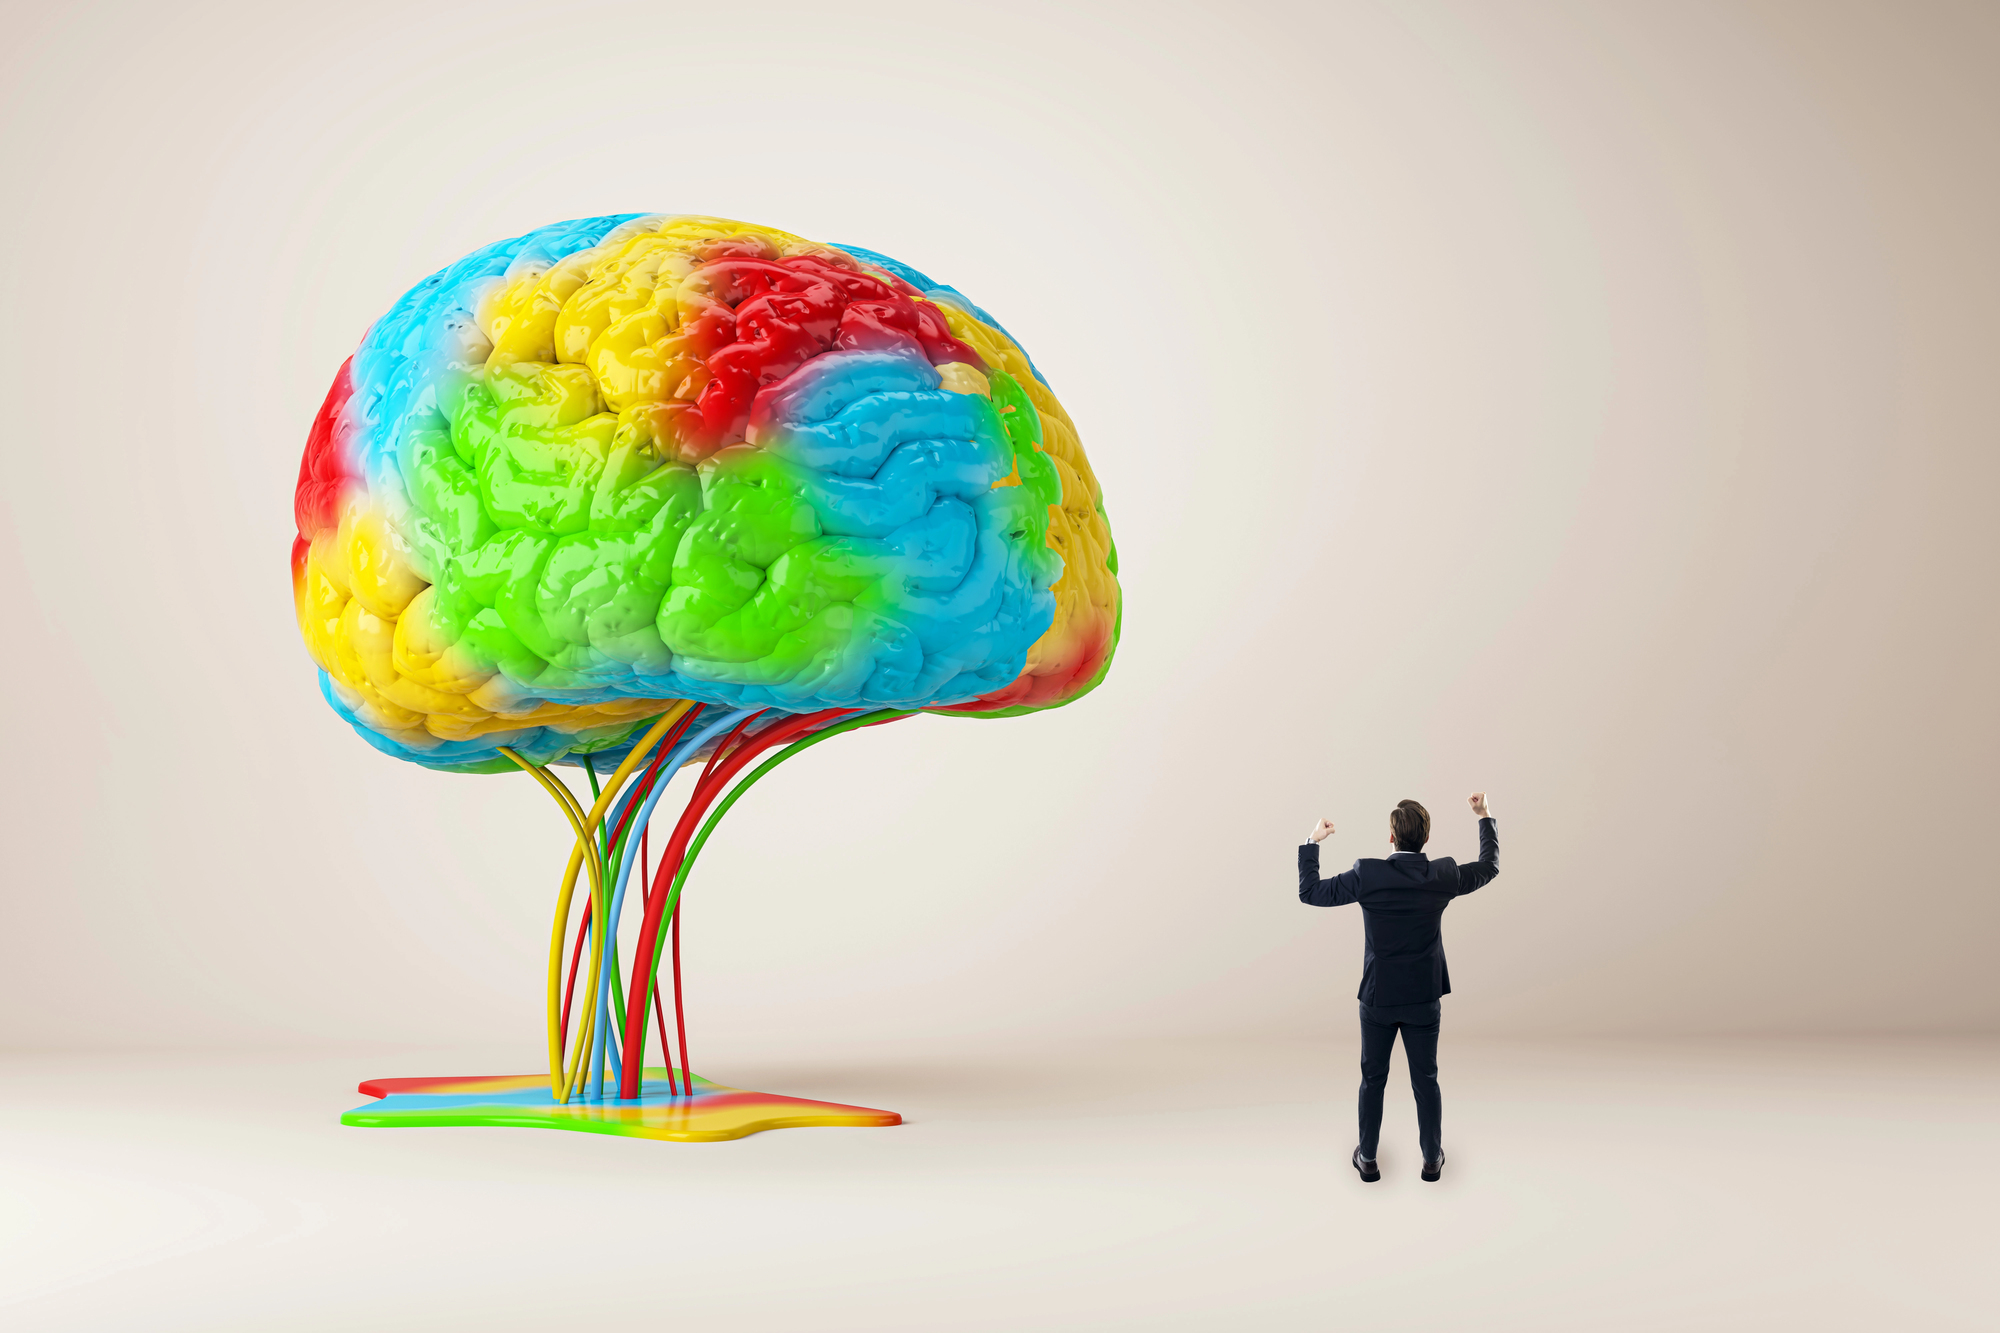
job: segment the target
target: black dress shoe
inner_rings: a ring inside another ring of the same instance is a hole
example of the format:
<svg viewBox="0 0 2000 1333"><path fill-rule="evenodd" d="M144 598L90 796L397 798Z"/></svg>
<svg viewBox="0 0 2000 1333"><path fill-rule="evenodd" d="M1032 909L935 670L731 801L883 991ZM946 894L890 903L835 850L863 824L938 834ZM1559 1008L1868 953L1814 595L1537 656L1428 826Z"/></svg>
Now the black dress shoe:
<svg viewBox="0 0 2000 1333"><path fill-rule="evenodd" d="M1354 1151L1351 1161L1363 1182L1374 1182L1380 1179L1379 1167L1375 1161L1362 1159L1358 1147Z"/></svg>
<svg viewBox="0 0 2000 1333"><path fill-rule="evenodd" d="M1421 1180L1428 1182L1434 1182L1440 1179L1442 1167L1445 1162L1445 1156L1441 1153L1435 1160L1425 1160L1421 1172Z"/></svg>

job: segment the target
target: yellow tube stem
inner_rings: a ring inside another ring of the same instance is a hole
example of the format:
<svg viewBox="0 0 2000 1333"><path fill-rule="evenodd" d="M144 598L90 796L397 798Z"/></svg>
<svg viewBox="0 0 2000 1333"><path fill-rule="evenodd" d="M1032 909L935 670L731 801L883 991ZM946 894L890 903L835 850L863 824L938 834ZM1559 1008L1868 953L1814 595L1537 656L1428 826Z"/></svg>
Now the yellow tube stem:
<svg viewBox="0 0 2000 1333"><path fill-rule="evenodd" d="M582 1072L595 1015L597 980L601 974L606 931L596 929L584 1012L579 1016L577 1057L566 1074L561 1025L562 954L579 870L589 868L594 918L601 921L609 905L599 901L609 888L595 836L605 814L622 785L656 743L694 704L690 701L678 701L659 717L602 788L594 805L586 814L568 787L506 746L499 751L538 781L562 809L577 838L560 886L552 932L547 985L547 1030L552 1094L559 1103L567 1103Z"/></svg>

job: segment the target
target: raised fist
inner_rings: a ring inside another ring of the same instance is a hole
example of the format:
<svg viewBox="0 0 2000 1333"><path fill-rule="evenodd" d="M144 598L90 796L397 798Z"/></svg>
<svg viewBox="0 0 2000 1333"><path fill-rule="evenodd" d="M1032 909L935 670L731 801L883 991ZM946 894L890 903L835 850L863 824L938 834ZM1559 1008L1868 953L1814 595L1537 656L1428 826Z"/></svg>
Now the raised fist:
<svg viewBox="0 0 2000 1333"><path fill-rule="evenodd" d="M1310 836L1310 842L1319 843L1335 832L1334 825L1328 820L1321 818L1316 824Z"/></svg>
<svg viewBox="0 0 2000 1333"><path fill-rule="evenodd" d="M1469 797L1469 804L1476 817L1484 819L1490 817L1485 792L1474 792Z"/></svg>

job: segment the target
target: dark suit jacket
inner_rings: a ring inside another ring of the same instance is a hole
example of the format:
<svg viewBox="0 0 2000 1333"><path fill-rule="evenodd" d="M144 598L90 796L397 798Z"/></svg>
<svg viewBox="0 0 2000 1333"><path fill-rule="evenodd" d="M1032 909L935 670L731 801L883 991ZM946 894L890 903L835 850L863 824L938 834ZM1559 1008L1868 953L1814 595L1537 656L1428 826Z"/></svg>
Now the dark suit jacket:
<svg viewBox="0 0 2000 1333"><path fill-rule="evenodd" d="M1475 891L1497 876L1497 833L1493 818L1480 819L1480 860L1461 867L1449 858L1430 859L1421 853L1398 853L1387 859L1359 859L1350 870L1324 880L1319 878L1319 845L1309 842L1299 847L1299 898L1311 906L1335 906L1358 902L1362 906L1366 933L1364 968L1358 999L1372 1006L1427 1004L1452 991L1440 933L1442 912L1454 897Z"/></svg>

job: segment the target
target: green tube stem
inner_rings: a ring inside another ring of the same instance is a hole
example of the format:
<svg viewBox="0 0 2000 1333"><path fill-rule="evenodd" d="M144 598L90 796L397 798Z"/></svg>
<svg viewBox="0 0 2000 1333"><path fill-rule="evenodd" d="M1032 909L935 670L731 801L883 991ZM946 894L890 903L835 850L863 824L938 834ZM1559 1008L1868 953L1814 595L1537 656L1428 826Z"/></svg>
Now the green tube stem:
<svg viewBox="0 0 2000 1333"><path fill-rule="evenodd" d="M844 721L791 744L760 765L732 789L706 821L685 855L670 888L668 900L662 912L662 934L671 925L685 881L700 851L722 818L745 792L771 770L802 751L832 737L864 726L888 722L913 715L916 710L884 710ZM656 949L653 961L654 985L658 986L657 975L662 957L668 950Z"/></svg>

